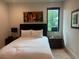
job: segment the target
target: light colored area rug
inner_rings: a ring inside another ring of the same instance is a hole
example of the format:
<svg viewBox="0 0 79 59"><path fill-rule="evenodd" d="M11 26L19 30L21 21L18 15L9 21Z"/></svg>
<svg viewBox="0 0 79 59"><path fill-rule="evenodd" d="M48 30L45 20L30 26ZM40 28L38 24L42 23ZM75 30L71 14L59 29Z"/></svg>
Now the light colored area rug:
<svg viewBox="0 0 79 59"><path fill-rule="evenodd" d="M54 49L53 51L52 49L53 56L54 54L55 59L71 59L69 55L66 53L64 49Z"/></svg>

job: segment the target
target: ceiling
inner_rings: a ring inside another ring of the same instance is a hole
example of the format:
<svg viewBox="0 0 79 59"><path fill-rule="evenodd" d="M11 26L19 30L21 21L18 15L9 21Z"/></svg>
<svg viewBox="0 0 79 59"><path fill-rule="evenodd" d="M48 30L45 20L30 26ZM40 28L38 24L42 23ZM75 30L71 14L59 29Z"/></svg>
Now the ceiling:
<svg viewBox="0 0 79 59"><path fill-rule="evenodd" d="M40 3L38 2L42 3L43 1L43 3L50 2L63 2L65 0L5 0L6 2L11 3Z"/></svg>

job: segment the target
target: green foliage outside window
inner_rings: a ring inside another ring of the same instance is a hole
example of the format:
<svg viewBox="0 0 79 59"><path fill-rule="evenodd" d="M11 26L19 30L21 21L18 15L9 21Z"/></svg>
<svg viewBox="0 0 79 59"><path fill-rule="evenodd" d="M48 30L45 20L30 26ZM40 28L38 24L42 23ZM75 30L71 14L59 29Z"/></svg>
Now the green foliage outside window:
<svg viewBox="0 0 79 59"><path fill-rule="evenodd" d="M48 31L52 31L54 30L51 30L55 28L55 32L57 28L57 32L58 31L59 21L59 9L48 9Z"/></svg>

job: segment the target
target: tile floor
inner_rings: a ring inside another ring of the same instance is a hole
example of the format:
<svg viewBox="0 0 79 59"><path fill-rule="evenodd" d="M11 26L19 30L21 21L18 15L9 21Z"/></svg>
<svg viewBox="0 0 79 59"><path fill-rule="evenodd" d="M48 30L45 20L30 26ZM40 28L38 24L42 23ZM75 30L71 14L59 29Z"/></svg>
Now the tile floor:
<svg viewBox="0 0 79 59"><path fill-rule="evenodd" d="M56 59L71 59L71 58L64 49L53 49L52 52L55 58Z"/></svg>

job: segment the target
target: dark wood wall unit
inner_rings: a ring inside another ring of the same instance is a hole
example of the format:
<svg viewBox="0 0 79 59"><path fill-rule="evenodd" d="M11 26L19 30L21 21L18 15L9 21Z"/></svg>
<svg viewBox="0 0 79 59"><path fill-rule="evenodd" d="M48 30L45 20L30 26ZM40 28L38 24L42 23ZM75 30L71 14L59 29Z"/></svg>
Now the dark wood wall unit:
<svg viewBox="0 0 79 59"><path fill-rule="evenodd" d="M39 30L43 29L43 35L46 36L47 36L47 24L20 24L20 30L29 30L30 29L35 30ZM21 32L20 31L20 33L21 33Z"/></svg>
<svg viewBox="0 0 79 59"><path fill-rule="evenodd" d="M63 39L49 39L50 48L53 49L65 48L64 47L64 43Z"/></svg>

